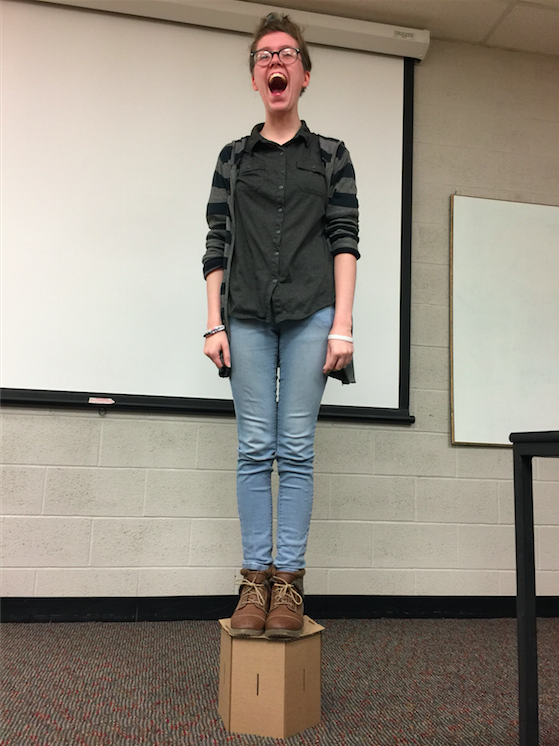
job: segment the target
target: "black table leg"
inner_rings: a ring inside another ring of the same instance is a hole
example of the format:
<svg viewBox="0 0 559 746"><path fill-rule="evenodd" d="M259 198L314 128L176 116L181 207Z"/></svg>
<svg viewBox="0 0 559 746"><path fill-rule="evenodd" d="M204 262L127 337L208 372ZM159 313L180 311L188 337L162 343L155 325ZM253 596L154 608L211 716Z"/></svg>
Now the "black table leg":
<svg viewBox="0 0 559 746"><path fill-rule="evenodd" d="M516 538L517 600L518 650L519 664L519 746L539 746L537 644L534 535L533 514L532 456L514 453L515 520Z"/></svg>

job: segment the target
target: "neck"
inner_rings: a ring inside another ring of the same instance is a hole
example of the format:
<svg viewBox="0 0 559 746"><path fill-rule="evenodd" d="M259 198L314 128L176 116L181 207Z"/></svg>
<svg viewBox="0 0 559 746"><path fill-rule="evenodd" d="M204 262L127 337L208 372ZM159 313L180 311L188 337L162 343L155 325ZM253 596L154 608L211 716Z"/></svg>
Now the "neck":
<svg viewBox="0 0 559 746"><path fill-rule="evenodd" d="M281 144L287 142L293 138L300 128L301 124L297 111L274 114L267 113L266 120L261 132L261 135L268 140Z"/></svg>

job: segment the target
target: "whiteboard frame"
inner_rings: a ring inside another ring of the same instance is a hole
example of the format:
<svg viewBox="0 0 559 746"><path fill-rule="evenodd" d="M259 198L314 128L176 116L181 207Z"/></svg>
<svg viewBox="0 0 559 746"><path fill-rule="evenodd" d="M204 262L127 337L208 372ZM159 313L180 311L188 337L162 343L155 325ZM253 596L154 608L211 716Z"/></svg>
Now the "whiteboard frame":
<svg viewBox="0 0 559 746"><path fill-rule="evenodd" d="M555 313L548 308L551 296L545 289L546 280L551 286L559 265L559 252L552 266L534 264L534 247L515 243L531 225L530 238L541 228L538 246L541 258L550 252L549 236L559 235L559 206L453 194L451 198L450 261L450 340L452 445L512 448L509 435L514 432L557 430L559 423L559 332L559 301L555 300ZM484 211L496 207L492 226L484 222ZM528 266L542 280L536 288L525 270ZM510 216L510 206L518 206L518 216ZM457 229L457 214L459 210L462 229ZM464 231L464 222L468 216L471 220ZM478 316L483 316L482 323L475 323ZM526 332L525 326L539 330ZM538 350L528 348L539 343Z"/></svg>

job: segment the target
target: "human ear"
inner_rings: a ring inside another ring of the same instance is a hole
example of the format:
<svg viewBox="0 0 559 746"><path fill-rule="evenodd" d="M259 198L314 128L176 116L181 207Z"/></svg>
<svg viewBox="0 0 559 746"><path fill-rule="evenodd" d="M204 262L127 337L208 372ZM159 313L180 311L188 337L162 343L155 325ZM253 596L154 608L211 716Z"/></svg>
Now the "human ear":
<svg viewBox="0 0 559 746"><path fill-rule="evenodd" d="M254 76L252 76L252 86L254 91L258 91L258 88L256 83L255 80Z"/></svg>

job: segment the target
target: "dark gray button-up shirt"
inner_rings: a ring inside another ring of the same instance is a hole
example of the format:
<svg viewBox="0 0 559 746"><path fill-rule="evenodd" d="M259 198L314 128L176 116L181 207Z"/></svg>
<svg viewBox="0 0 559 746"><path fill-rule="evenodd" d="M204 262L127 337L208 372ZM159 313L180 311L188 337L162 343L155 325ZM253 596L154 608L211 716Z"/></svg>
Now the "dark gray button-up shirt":
<svg viewBox="0 0 559 746"><path fill-rule="evenodd" d="M324 166L317 137L303 124L296 136L283 146L266 140L260 134L261 125L253 129L240 164L235 195L236 232L235 237L235 254L232 262L229 298L229 315L244 319L257 319L274 323L305 318L334 302L333 258L325 234L325 216L328 197Z"/></svg>

